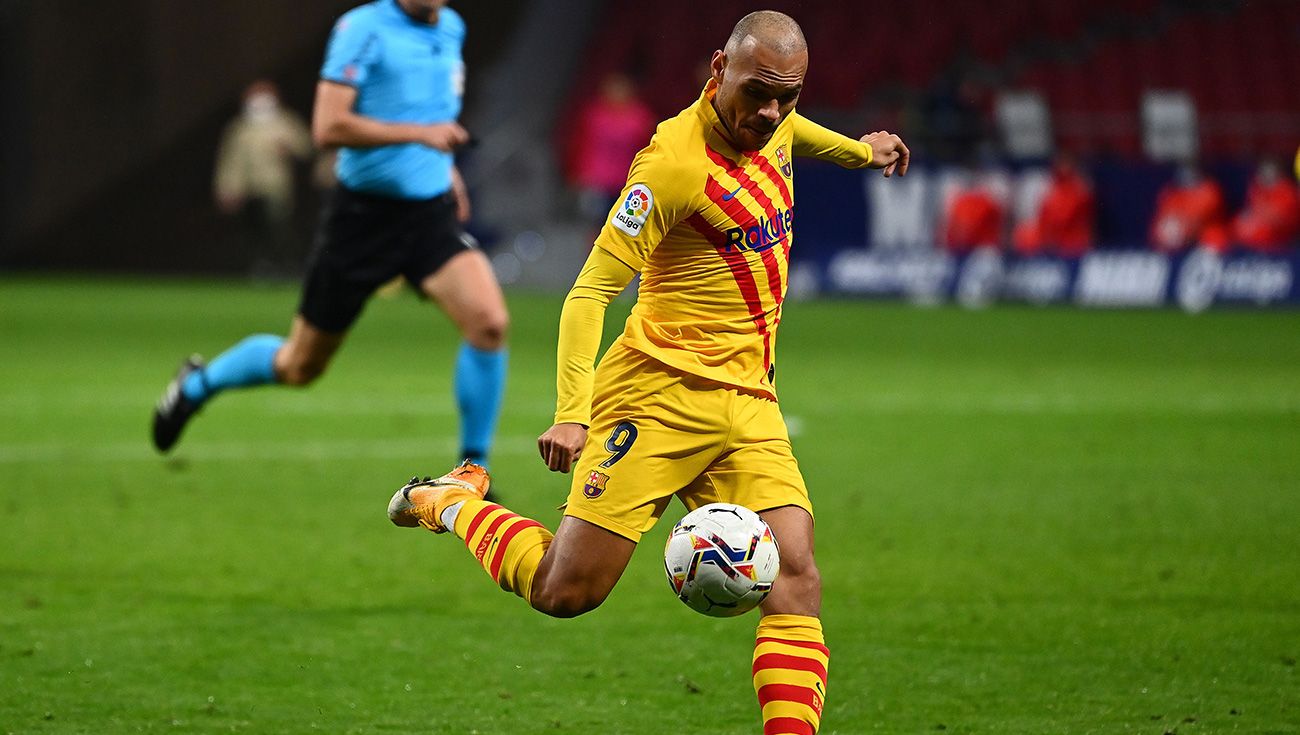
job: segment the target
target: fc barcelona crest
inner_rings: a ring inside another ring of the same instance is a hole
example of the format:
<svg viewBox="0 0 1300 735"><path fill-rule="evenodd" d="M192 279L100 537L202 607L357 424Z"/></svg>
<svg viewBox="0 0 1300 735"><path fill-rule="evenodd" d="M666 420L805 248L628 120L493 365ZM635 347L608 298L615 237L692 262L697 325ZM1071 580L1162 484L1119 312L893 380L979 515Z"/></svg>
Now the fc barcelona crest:
<svg viewBox="0 0 1300 735"><path fill-rule="evenodd" d="M585 482L583 491L585 496L590 499L594 499L600 496L605 490L610 477L607 475L598 471L592 471Z"/></svg>
<svg viewBox="0 0 1300 735"><path fill-rule="evenodd" d="M785 145L781 145L777 149L775 153L778 165L783 175L787 178L792 178L792 162L787 154Z"/></svg>

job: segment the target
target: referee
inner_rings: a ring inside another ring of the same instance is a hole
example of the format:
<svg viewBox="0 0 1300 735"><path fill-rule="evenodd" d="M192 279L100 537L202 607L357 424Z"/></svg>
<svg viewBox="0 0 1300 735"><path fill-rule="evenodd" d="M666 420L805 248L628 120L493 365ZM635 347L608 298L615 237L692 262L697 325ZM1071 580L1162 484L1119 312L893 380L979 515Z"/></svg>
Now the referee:
<svg viewBox="0 0 1300 735"><path fill-rule="evenodd" d="M400 275L446 312L464 336L455 362L455 392L461 415L461 456L484 462L490 450L505 383L508 312L488 261L461 225L469 218L470 204L452 153L470 139L458 122L464 86L464 20L442 0L375 0L343 14L332 31L317 88L312 128L318 146L340 148L337 169L339 185L322 215L299 306L286 339L275 335L250 335L206 364L196 357L187 358L154 409L153 440L160 453L174 446L188 420L211 398L225 389L268 384L306 385L320 377L376 287Z"/></svg>

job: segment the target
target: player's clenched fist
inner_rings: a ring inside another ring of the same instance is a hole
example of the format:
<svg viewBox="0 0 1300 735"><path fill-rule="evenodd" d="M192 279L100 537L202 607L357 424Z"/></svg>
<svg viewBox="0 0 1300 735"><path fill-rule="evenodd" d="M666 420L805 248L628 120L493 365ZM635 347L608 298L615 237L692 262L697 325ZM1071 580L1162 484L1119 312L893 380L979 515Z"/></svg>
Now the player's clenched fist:
<svg viewBox="0 0 1300 735"><path fill-rule="evenodd" d="M571 423L559 423L554 425L539 437L538 444L541 457L551 471L568 473L581 454L587 435L587 428L581 424Z"/></svg>
<svg viewBox="0 0 1300 735"><path fill-rule="evenodd" d="M868 167L879 169L883 168L885 177L891 176L895 171L900 175L905 175L908 168L910 154L908 149L899 136L885 131L877 131L862 137L860 141L869 144L872 149L872 160Z"/></svg>

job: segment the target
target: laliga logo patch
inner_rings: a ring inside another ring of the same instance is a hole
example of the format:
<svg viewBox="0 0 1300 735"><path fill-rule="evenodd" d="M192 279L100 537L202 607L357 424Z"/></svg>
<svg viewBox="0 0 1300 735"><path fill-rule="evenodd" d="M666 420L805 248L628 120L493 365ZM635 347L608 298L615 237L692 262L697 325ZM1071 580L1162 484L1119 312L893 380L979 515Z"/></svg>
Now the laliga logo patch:
<svg viewBox="0 0 1300 735"><path fill-rule="evenodd" d="M787 178L792 177L792 163L786 152L786 145L782 145L777 148L775 153L778 165L783 175Z"/></svg>
<svg viewBox="0 0 1300 735"><path fill-rule="evenodd" d="M588 477L584 487L584 495L589 499L594 499L600 496L605 490L610 477L607 475L598 471L592 471Z"/></svg>
<svg viewBox="0 0 1300 735"><path fill-rule="evenodd" d="M615 211L611 222L618 229L633 237L639 235L643 228L653 204L653 195L650 189L641 183L632 187L622 203Z"/></svg>

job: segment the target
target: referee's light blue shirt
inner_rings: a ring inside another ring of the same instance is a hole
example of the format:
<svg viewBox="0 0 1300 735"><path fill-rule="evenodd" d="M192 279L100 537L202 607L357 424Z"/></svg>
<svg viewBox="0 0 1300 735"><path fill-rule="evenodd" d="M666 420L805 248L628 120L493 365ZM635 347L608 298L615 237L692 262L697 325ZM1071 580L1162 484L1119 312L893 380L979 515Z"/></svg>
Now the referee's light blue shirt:
<svg viewBox="0 0 1300 735"><path fill-rule="evenodd" d="M434 26L408 17L395 0L377 0L349 11L337 21L330 38L320 76L325 80L353 86L358 92L354 112L382 122L429 124L455 121L460 113L464 83L463 43L466 25L456 11L443 7ZM453 155L413 143L369 148L341 148L336 171L340 184L355 191L406 199L428 199L447 192L451 186Z"/></svg>

